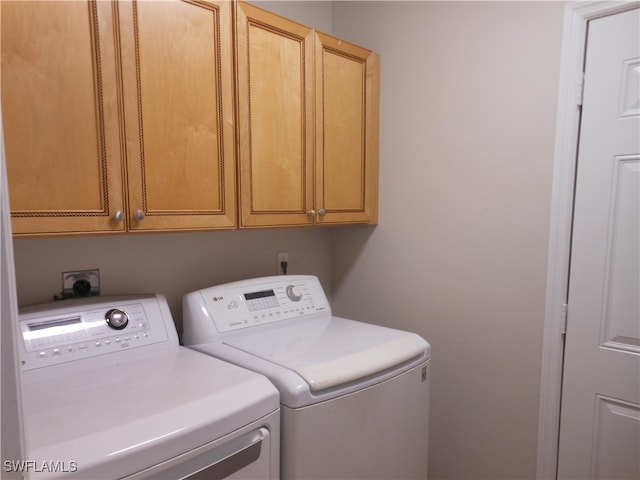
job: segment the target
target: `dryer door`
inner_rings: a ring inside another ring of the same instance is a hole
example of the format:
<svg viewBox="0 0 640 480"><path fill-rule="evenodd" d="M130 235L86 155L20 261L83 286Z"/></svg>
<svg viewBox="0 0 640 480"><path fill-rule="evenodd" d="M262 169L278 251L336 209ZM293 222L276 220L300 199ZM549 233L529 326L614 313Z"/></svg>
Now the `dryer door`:
<svg viewBox="0 0 640 480"><path fill-rule="evenodd" d="M273 439L271 433L267 428L262 427L231 439L222 438L160 464L127 477L123 480L144 479L199 480L226 479L231 480L246 480L260 478L276 480L279 476L279 462L277 458L278 448L274 446Z"/></svg>

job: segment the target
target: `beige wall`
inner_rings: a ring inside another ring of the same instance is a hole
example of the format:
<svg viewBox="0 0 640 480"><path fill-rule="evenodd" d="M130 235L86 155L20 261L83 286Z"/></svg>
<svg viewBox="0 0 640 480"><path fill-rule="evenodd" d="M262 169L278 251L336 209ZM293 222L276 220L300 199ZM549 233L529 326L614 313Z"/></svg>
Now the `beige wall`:
<svg viewBox="0 0 640 480"><path fill-rule="evenodd" d="M333 2L329 1L307 0L259 0L248 2L250 3L308 26L330 34L332 30L333 9L332 11Z"/></svg>
<svg viewBox="0 0 640 480"><path fill-rule="evenodd" d="M563 5L555 2L470 2L337 2L334 6L333 32L381 53L380 226L333 232L333 304L336 314L416 331L431 342L433 351L430 445L430 478L518 479L535 477L537 428L551 182L563 12Z"/></svg>
<svg viewBox="0 0 640 480"><path fill-rule="evenodd" d="M360 227L143 235L108 237L18 240L15 244L19 304L47 300L60 291L60 272L73 269L100 268L103 294L148 290L166 294L180 327L180 298L184 292L221 282L274 273L276 251L289 250L292 273L315 273L332 293L337 314L416 331L429 340L433 347L430 478L535 478L535 458L553 146L563 6L555 2L341 2L310 2L255 2L278 13L377 50L382 55L381 118L380 226Z"/></svg>

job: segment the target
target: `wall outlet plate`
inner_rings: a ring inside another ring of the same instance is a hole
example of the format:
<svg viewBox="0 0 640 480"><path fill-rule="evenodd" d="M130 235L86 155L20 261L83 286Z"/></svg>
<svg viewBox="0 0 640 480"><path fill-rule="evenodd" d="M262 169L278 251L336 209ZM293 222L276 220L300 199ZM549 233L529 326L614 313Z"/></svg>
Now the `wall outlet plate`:
<svg viewBox="0 0 640 480"><path fill-rule="evenodd" d="M62 292L63 298L85 297L92 296L100 296L100 284L99 269L94 270L71 271L62 273L62 280L63 288Z"/></svg>
<svg viewBox="0 0 640 480"><path fill-rule="evenodd" d="M278 275L284 274L288 273L287 272L283 270L282 263L282 262L286 262L287 266L287 271L288 269L288 252L286 251L280 251L282 252L277 252L277 264L276 271Z"/></svg>

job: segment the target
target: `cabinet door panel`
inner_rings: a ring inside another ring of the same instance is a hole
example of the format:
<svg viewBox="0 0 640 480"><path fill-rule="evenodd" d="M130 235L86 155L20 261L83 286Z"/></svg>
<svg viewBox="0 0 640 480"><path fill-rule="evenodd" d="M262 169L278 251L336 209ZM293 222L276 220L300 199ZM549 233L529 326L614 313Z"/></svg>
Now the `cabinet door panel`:
<svg viewBox="0 0 640 480"><path fill-rule="evenodd" d="M312 218L306 214L312 207L313 198L312 171L313 160L311 71L312 65L312 30L296 23L247 4L239 3L237 19L238 81L239 109L241 220L243 226L294 225L312 224Z"/></svg>
<svg viewBox="0 0 640 480"><path fill-rule="evenodd" d="M327 181L321 205L329 211L342 208L364 211L364 192L365 152L363 134L365 126L363 112L365 111L364 90L365 63L343 55L338 52L325 49L322 53L323 82L322 101L324 113L323 117L324 135L318 140L323 141L324 158L323 173Z"/></svg>
<svg viewBox="0 0 640 480"><path fill-rule="evenodd" d="M152 1L120 2L120 9L128 162L130 228L135 230L232 228L235 224L235 183L232 62L231 13L230 3L223 1ZM135 214L139 209L146 215L142 221L136 220Z"/></svg>
<svg viewBox="0 0 640 480"><path fill-rule="evenodd" d="M317 223L377 223L378 136L379 58L372 52L316 31L316 48L315 52L316 70L316 209L325 213L317 217Z"/></svg>
<svg viewBox="0 0 640 480"><path fill-rule="evenodd" d="M2 2L2 96L5 139L13 229L15 235L31 234L71 233L124 230L124 224L112 220L113 212L123 209L122 172L118 117L117 80L114 41L114 22L111 4L106 2L43 2Z"/></svg>

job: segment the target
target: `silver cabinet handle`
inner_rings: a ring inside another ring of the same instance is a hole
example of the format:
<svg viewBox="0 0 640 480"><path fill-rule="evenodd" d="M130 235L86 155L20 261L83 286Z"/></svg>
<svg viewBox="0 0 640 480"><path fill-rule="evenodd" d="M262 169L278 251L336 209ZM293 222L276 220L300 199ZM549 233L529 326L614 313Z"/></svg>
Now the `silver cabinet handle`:
<svg viewBox="0 0 640 480"><path fill-rule="evenodd" d="M114 213L113 218L114 220L119 223L124 221L124 213L120 210L118 210Z"/></svg>
<svg viewBox="0 0 640 480"><path fill-rule="evenodd" d="M327 213L325 209L324 208L320 210L318 211L320 212L318 212L321 217L324 217L326 214Z"/></svg>
<svg viewBox="0 0 640 480"><path fill-rule="evenodd" d="M307 215L312 218L315 217L316 213L315 210L312 209L307 212Z"/></svg>
<svg viewBox="0 0 640 480"><path fill-rule="evenodd" d="M144 211L140 210L136 210L135 214L135 218L137 221L141 221L145 218L145 214Z"/></svg>

